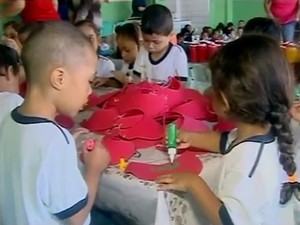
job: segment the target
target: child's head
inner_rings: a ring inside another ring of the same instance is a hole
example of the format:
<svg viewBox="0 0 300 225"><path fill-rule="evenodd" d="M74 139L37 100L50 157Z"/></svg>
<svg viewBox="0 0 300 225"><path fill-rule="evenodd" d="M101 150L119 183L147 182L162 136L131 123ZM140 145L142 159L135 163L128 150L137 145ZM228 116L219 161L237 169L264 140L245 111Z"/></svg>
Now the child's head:
<svg viewBox="0 0 300 225"><path fill-rule="evenodd" d="M250 19L246 24L243 30L243 33L244 35L249 34L263 34L268 36L272 38L278 42L279 44L281 41L281 30L280 25L277 24L273 19L261 17L255 17L257 18Z"/></svg>
<svg viewBox="0 0 300 225"><path fill-rule="evenodd" d="M18 93L19 89L19 85L24 79L24 72L23 68L21 64L20 56L18 54L14 49L2 44L0 44L0 92L11 92Z"/></svg>
<svg viewBox="0 0 300 225"><path fill-rule="evenodd" d="M237 36L240 37L243 35L243 27L238 27L237 32Z"/></svg>
<svg viewBox="0 0 300 225"><path fill-rule="evenodd" d="M215 29L212 34L212 39L215 40L219 40L221 38L221 34L220 30Z"/></svg>
<svg viewBox="0 0 300 225"><path fill-rule="evenodd" d="M239 20L238 25L238 27L244 27L245 25L245 21L243 20Z"/></svg>
<svg viewBox="0 0 300 225"><path fill-rule="evenodd" d="M4 35L8 38L15 40L18 40L18 34L21 28L21 23L17 21L10 21L6 23L3 26Z"/></svg>
<svg viewBox="0 0 300 225"><path fill-rule="evenodd" d="M162 5L158 4L154 4L147 7L143 13L141 25L141 29L143 37L145 48L151 53L159 53L167 49L169 45L170 37L173 30L173 21L171 11L166 7Z"/></svg>
<svg viewBox="0 0 300 225"><path fill-rule="evenodd" d="M246 35L226 45L215 55L210 63L210 68L212 72L212 85L214 92L214 105L218 113L229 119L242 124L255 124L261 126L267 126L272 125L275 135L278 137L279 149L281 153L280 161L288 175L292 175L295 171L295 163L293 162L292 147L292 137L289 122L289 109L292 103L293 91L293 77L288 63L277 42L267 36L259 35Z"/></svg>
<svg viewBox="0 0 300 225"><path fill-rule="evenodd" d="M209 38L209 33L207 32L202 31L201 34L201 38L199 39L204 40L208 40Z"/></svg>
<svg viewBox="0 0 300 225"><path fill-rule="evenodd" d="M116 35L116 40L118 48L121 54L123 60L128 63L132 63L134 62L136 58L138 53L141 40L141 35L140 28L137 24L133 23L128 23L121 26L119 26L115 29Z"/></svg>
<svg viewBox="0 0 300 225"><path fill-rule="evenodd" d="M176 35L177 40L177 44L179 44L183 43L185 38L185 34L181 32Z"/></svg>
<svg viewBox="0 0 300 225"><path fill-rule="evenodd" d="M96 72L97 58L94 49L87 38L76 28L71 24L66 22L59 21L55 22L46 22L42 28L32 33L24 45L22 53L22 58L29 88L26 94L31 97L27 100L32 101L36 104L43 104L49 108L55 110L55 113L60 113L67 116L75 116L82 106L86 103L88 96L91 92L91 87L90 83L93 79Z"/></svg>
<svg viewBox="0 0 300 225"><path fill-rule="evenodd" d="M99 46L100 38L97 27L92 21L88 20L83 20L76 23L75 24L75 25L90 41L96 52L98 50Z"/></svg>

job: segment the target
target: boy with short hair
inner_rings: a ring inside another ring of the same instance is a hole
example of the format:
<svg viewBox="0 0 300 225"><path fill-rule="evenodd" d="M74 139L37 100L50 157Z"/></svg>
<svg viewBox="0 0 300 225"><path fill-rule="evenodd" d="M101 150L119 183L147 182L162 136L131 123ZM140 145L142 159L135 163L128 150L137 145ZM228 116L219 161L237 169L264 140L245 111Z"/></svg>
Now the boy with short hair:
<svg viewBox="0 0 300 225"><path fill-rule="evenodd" d="M143 13L141 29L144 42L144 46L140 50L134 65L134 74L138 76L142 76L141 78L160 83L167 81L170 76L174 76L182 81L186 81L188 76L188 65L186 53L184 51L180 46L171 44L170 39L173 29L173 21L171 12L167 7L158 4L154 4L147 7Z"/></svg>
<svg viewBox="0 0 300 225"><path fill-rule="evenodd" d="M22 57L29 87L23 104L15 109L5 119L0 129L0 221L2 225L47 224L51 225L62 224L89 224L89 214L95 198L101 173L108 166L109 156L106 150L96 140L94 149L89 153L86 148L82 149L83 158L85 163L84 179L78 168L77 154L74 140L71 134L65 129L60 126L53 120L58 113L73 117L86 102L88 96L91 92L90 82L94 77L96 69L97 57L94 50L86 37L72 25L64 22L47 22L40 30L31 34L23 49Z"/></svg>

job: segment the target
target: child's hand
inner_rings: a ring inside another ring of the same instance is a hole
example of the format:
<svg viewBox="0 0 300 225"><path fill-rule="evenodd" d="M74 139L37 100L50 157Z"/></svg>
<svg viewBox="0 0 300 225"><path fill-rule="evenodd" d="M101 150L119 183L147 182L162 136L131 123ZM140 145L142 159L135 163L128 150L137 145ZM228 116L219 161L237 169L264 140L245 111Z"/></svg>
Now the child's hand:
<svg viewBox="0 0 300 225"><path fill-rule="evenodd" d="M81 128L77 128L72 134L73 137L75 141L77 140L80 135L90 133L88 132L90 131L85 128L79 127Z"/></svg>
<svg viewBox="0 0 300 225"><path fill-rule="evenodd" d="M164 191L168 191L172 190L185 192L189 192L192 186L198 178L199 179L198 175L190 173L175 173L173 174L163 175L157 178L156 182L159 186L158 187L159 190Z"/></svg>
<svg viewBox="0 0 300 225"><path fill-rule="evenodd" d="M97 88L104 85L108 80L108 78L101 77L98 77L94 78L94 79L92 83L92 88Z"/></svg>
<svg viewBox="0 0 300 225"><path fill-rule="evenodd" d="M300 123L300 101L295 101L291 109L290 108L290 113L293 119Z"/></svg>
<svg viewBox="0 0 300 225"><path fill-rule="evenodd" d="M87 171L89 171L93 173L98 174L102 173L108 166L110 161L110 156L108 152L104 147L99 140L95 140L95 145L93 149L91 150L86 149L85 144L83 147L82 154L85 166L86 166Z"/></svg>
<svg viewBox="0 0 300 225"><path fill-rule="evenodd" d="M190 135L190 133L186 131L180 130L179 129L177 136L177 144L178 144L177 148L180 149L185 149L190 147L189 139ZM167 135L168 130L166 130L166 136L165 134L166 140L166 145L168 142L168 133Z"/></svg>

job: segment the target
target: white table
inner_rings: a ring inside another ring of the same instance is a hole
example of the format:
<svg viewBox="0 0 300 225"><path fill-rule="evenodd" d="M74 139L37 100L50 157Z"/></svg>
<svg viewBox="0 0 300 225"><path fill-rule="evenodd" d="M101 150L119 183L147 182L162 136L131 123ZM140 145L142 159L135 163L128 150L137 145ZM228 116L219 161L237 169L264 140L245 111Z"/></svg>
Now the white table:
<svg viewBox="0 0 300 225"><path fill-rule="evenodd" d="M125 174L119 170L117 166L111 166L103 175L100 183L98 195L95 203L98 207L118 212L131 219L138 225L206 225L208 224L189 196L181 193L168 193L158 192L154 183L141 180L129 174ZM214 191L217 188L219 180L218 174L222 165L222 157L212 154L201 155L201 157L204 167L200 175ZM166 154L153 148L139 150L140 156L131 158L130 161L143 162L143 163L160 164L167 162L168 158ZM92 112L83 112L77 118L77 122L89 116ZM78 143L86 137L82 136ZM96 134L89 134L88 137L93 136Z"/></svg>

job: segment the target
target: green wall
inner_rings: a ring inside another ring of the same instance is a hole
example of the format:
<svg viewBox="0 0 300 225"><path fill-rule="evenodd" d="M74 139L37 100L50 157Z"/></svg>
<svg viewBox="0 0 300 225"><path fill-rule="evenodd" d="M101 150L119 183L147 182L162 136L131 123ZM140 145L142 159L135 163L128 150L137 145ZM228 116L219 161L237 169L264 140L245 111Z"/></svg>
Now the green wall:
<svg viewBox="0 0 300 225"><path fill-rule="evenodd" d="M234 22L235 24L240 20L242 19L246 21L254 17L261 16L265 16L265 13L263 4L263 0L211 0L210 5L210 12L209 21L210 25L214 27L220 22Z"/></svg>

